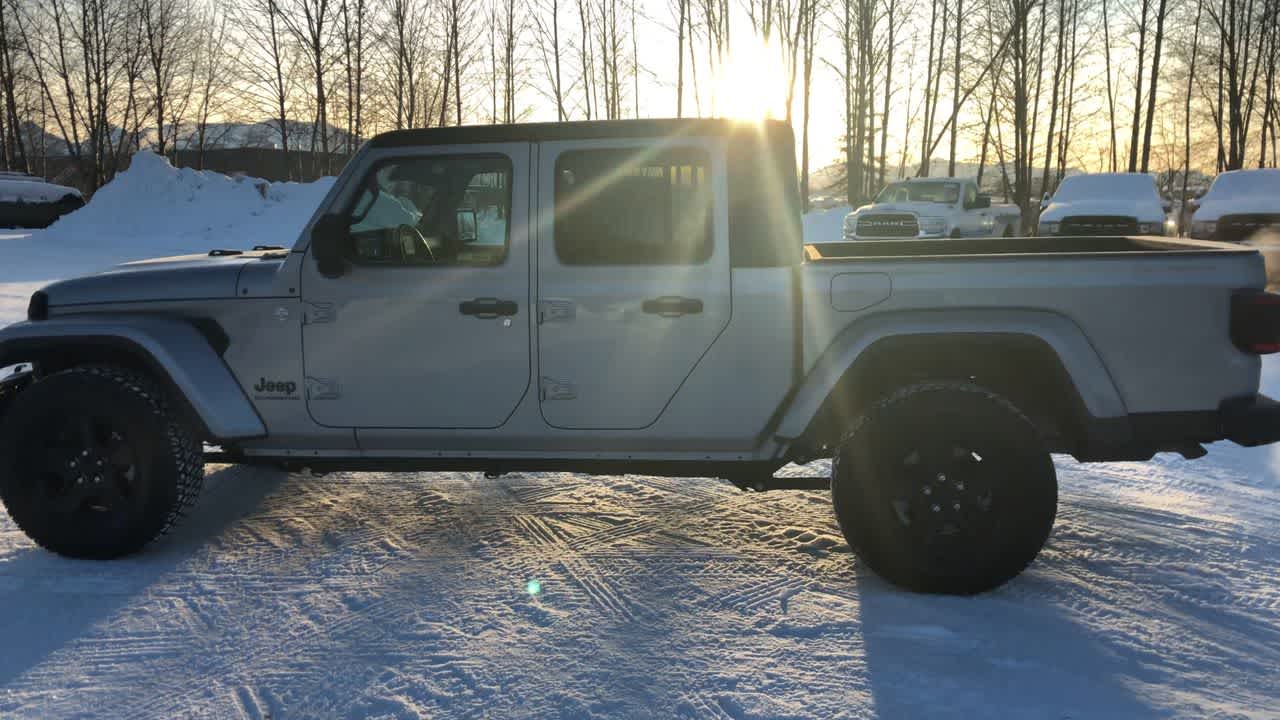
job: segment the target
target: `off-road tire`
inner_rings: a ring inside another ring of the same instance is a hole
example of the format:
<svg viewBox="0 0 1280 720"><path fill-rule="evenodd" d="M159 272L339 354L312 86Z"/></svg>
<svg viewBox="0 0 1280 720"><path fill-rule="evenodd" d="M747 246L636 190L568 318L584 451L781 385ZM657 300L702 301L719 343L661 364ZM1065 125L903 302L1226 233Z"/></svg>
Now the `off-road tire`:
<svg viewBox="0 0 1280 720"><path fill-rule="evenodd" d="M133 554L169 531L195 503L203 483L202 446L187 422L174 412L161 387L146 375L127 368L87 364L52 374L22 390L0 420L0 498L12 519L35 543L57 554L77 558L110 559Z"/></svg>
<svg viewBox="0 0 1280 720"><path fill-rule="evenodd" d="M1008 400L980 386L959 382L926 382L903 387L868 407L838 447L832 470L832 496L838 523L851 548L871 570L894 585L917 592L969 595L994 589L1021 573L1036 557L1049 536L1056 515L1057 483L1053 462L1035 425Z"/></svg>

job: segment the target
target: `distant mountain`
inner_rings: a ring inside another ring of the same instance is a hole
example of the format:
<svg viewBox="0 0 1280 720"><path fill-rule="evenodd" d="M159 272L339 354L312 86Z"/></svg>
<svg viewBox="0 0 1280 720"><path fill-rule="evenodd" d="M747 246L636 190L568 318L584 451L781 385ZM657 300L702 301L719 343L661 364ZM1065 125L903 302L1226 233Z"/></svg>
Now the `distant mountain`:
<svg viewBox="0 0 1280 720"><path fill-rule="evenodd" d="M279 149L283 144L278 122L270 119L254 123L212 123L206 126L205 149L227 149L256 148ZM291 150L310 150L312 146L313 123L295 120L287 122L288 143ZM198 143L197 128L194 123L185 123L179 128L178 145L180 149L195 149ZM348 134L344 131L329 124L327 133L331 152L339 150L347 145ZM154 145L155 129L151 129L146 137L149 143ZM317 140L316 148L321 144Z"/></svg>
<svg viewBox="0 0 1280 720"><path fill-rule="evenodd" d="M206 126L205 149L279 148L283 145L277 122L269 120L252 123L212 123ZM29 121L22 127L28 153L34 156L42 153L51 157L61 157L69 154L67 141ZM313 131L313 123L295 120L287 123L290 150L310 150ZM196 124L183 122L177 134L179 150L195 149L198 142ZM330 125L328 132L330 151L339 151L345 147L347 136L345 131ZM142 132L140 142L142 149L153 149L157 144L158 129L151 127ZM121 130L116 128L113 135L118 139Z"/></svg>

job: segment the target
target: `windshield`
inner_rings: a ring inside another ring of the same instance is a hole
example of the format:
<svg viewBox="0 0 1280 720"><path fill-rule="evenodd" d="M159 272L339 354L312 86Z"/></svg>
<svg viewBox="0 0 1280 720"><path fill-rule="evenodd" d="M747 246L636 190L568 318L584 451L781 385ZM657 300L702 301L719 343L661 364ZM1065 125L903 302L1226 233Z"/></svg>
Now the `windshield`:
<svg viewBox="0 0 1280 720"><path fill-rule="evenodd" d="M1079 175L1065 178L1052 198L1056 202L1074 202L1084 200L1159 199L1153 178L1148 175L1136 173L1132 174Z"/></svg>
<svg viewBox="0 0 1280 720"><path fill-rule="evenodd" d="M907 183L893 183L884 188L875 199L875 203L912 202L929 202L951 204L958 202L960 194L960 183L948 182L917 182Z"/></svg>
<svg viewBox="0 0 1280 720"><path fill-rule="evenodd" d="M1229 172L1219 175L1212 184L1208 193L1209 197L1217 197L1247 195L1275 195L1280 194L1280 169L1258 169L1253 170Z"/></svg>

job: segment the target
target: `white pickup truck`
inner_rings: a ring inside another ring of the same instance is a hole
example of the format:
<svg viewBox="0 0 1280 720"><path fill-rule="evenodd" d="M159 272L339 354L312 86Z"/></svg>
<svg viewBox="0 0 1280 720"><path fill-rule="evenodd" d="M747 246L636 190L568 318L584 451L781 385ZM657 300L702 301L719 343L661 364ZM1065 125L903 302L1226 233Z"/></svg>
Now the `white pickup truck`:
<svg viewBox="0 0 1280 720"><path fill-rule="evenodd" d="M955 178L914 178L887 185L870 204L857 208L844 219L844 240L932 239L941 238L1009 237L1016 235L1020 215L1015 205L992 205L990 196L981 194L975 180Z"/></svg>
<svg viewBox="0 0 1280 720"><path fill-rule="evenodd" d="M1262 353L1280 351L1280 297L1266 293L1263 259L1253 247L1153 237L940 239L803 245L791 128L780 123L742 124L715 120L645 120L404 130L377 136L353 157L302 233L275 246L148 261L52 284L32 295L27 321L0 330L0 497L16 525L42 547L73 557L114 558L140 550L192 508L208 461L330 470L556 471L724 478L746 489L828 487L848 545L872 569L904 588L974 594L1012 579L1035 558L1055 522L1058 486L1051 451L1086 460L1141 460L1163 450L1199 457L1205 443L1227 438L1251 446L1280 440L1280 407L1258 393ZM774 473L785 465L835 457L829 470L804 479Z"/></svg>
<svg viewBox="0 0 1280 720"><path fill-rule="evenodd" d="M1267 237L1273 239L1280 235L1280 169L1268 168L1224 172L1216 177L1207 194L1193 203L1194 212L1189 234L1194 238L1229 242L1257 241Z"/></svg>
<svg viewBox="0 0 1280 720"><path fill-rule="evenodd" d="M1037 236L1108 236L1173 234L1173 223L1167 219L1172 205L1162 198L1152 176L1142 173L1100 173L1070 176L1063 180L1052 197L1041 204Z"/></svg>

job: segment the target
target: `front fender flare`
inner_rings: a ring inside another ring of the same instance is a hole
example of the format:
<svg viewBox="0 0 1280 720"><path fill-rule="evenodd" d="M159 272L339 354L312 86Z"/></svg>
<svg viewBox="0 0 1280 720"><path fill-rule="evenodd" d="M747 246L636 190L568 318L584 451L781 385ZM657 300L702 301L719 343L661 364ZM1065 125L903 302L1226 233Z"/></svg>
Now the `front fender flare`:
<svg viewBox="0 0 1280 720"><path fill-rule="evenodd" d="M877 314L854 323L837 335L799 385L775 430L775 435L784 440L792 440L802 435L845 373L869 347L884 339L903 336L965 334L993 334L1030 336L1046 343L1060 360L1087 412L1095 418L1124 417L1128 411L1105 365L1081 329L1068 317L1050 311L958 309L939 311L914 311Z"/></svg>
<svg viewBox="0 0 1280 720"><path fill-rule="evenodd" d="M58 317L36 322L23 322L0 329L0 367L28 361L61 347L98 346L126 352L144 363L171 386L186 402L213 439L222 441L262 437L267 434L265 426L228 367L197 328L184 320L162 316L102 314ZM91 352L86 361L93 361Z"/></svg>

